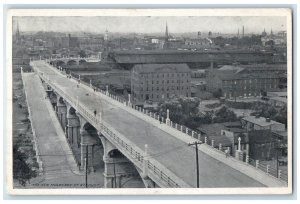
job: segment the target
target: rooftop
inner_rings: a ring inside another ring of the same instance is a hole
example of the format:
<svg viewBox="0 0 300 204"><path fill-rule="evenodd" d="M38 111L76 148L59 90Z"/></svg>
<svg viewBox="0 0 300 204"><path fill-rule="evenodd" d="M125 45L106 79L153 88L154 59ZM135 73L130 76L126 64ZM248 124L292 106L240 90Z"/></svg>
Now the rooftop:
<svg viewBox="0 0 300 204"><path fill-rule="evenodd" d="M270 100L276 101L280 102L287 103L287 98L281 97L271 97Z"/></svg>
<svg viewBox="0 0 300 204"><path fill-rule="evenodd" d="M138 64L133 67L133 71L140 73L152 73L161 72L159 73L168 72L190 72L190 71L189 67L185 64Z"/></svg>
<svg viewBox="0 0 300 204"><path fill-rule="evenodd" d="M255 116L250 116L242 118L242 120L247 121L254 124L258 125L262 127L264 127L276 124L280 124L284 125L283 124L272 120L269 121L271 122L267 122L267 119L263 117L256 118L258 117Z"/></svg>
<svg viewBox="0 0 300 204"><path fill-rule="evenodd" d="M262 73L258 73L242 67L238 66L228 65L226 65L216 70L213 70L213 73L219 77L219 78L224 80L241 79L248 79L267 78L278 78L278 77L274 72Z"/></svg>

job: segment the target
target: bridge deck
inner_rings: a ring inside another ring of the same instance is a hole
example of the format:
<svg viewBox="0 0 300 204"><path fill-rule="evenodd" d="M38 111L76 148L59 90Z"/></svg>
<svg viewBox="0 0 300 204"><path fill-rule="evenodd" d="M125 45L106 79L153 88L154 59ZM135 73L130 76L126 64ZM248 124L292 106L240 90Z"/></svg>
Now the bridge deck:
<svg viewBox="0 0 300 204"><path fill-rule="evenodd" d="M63 130L59 131L60 125L50 102L45 97L45 92L42 86L40 79L36 73L24 73L22 78L24 82L24 88L26 92L28 105L30 109L31 118L31 122L35 132L39 151L39 155L43 163L43 167L44 173L42 177L38 177L31 180L30 187L59 188L78 187L85 188L85 177L76 171L78 168L76 164L63 132ZM101 187L104 185L103 180L103 176L101 172L89 175L88 183L94 187Z"/></svg>
<svg viewBox="0 0 300 204"><path fill-rule="evenodd" d="M156 127L134 115L93 93L93 91L80 86L77 89L75 81L71 80L51 69L48 65L43 62L34 62L35 69L37 69L44 73L54 84L58 86L71 97L75 99L78 96L80 104L90 108L91 111L97 110L98 114L103 109L102 119L122 134L130 141L141 149L144 149L144 145L148 143L148 152L155 159L191 186L195 186L196 184L195 149L189 146L185 143L166 132ZM257 181L240 172L200 151L199 153L200 175L200 187L262 187L264 185Z"/></svg>

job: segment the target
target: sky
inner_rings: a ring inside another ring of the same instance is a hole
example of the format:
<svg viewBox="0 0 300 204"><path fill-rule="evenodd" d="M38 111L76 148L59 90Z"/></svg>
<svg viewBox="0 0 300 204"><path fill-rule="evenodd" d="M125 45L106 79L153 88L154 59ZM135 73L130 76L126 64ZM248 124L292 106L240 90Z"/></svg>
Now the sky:
<svg viewBox="0 0 300 204"><path fill-rule="evenodd" d="M106 29L110 32L135 33L160 33L165 31L166 22L170 33L198 32L199 31L204 32L213 31L211 32L230 33L237 33L238 29L242 32L243 25L245 29L245 34L250 33L261 33L265 28L268 33L272 29L274 32L286 30L286 17L270 16L253 16L249 17L245 16L211 16L207 17L203 16L184 16L180 17L148 16L137 16L111 17L107 16L95 17L84 17L80 16L76 17L13 17L13 30L15 31L17 21L19 24L19 28L21 32L44 31L67 32L80 32L103 33Z"/></svg>

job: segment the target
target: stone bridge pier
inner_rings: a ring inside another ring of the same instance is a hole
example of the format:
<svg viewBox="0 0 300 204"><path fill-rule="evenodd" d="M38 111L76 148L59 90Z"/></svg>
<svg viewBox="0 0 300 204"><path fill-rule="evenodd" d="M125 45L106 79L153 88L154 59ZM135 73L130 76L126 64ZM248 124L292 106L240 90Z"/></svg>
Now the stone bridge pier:
<svg viewBox="0 0 300 204"><path fill-rule="evenodd" d="M67 120L67 107L65 102L63 98L59 96L57 98L56 108L57 106L56 110L57 116L60 122L60 123L64 130L66 130Z"/></svg>
<svg viewBox="0 0 300 204"><path fill-rule="evenodd" d="M77 115L80 122L80 170L86 170L90 172L94 172L95 171L94 164L95 151L95 147L100 145L100 141L98 137L97 131L80 113L76 112L76 116ZM86 167L86 163L88 164Z"/></svg>
<svg viewBox="0 0 300 204"><path fill-rule="evenodd" d="M104 151L103 160L105 165L104 172L104 187L107 188L120 188L124 187L127 182L133 179L140 180L140 177L138 172L136 168L118 149L108 140L100 133L98 133L103 145Z"/></svg>
<svg viewBox="0 0 300 204"><path fill-rule="evenodd" d="M76 111L73 107L68 104L66 104L67 108L67 113L66 120L67 118L66 131L66 136L72 149L78 149L80 146L80 134L79 130L80 126L80 122L78 116L76 115Z"/></svg>

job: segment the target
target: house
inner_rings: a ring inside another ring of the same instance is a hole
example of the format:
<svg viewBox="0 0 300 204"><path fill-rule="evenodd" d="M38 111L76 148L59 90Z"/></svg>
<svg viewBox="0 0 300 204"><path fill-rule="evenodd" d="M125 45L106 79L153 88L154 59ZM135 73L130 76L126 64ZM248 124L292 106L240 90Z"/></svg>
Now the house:
<svg viewBox="0 0 300 204"><path fill-rule="evenodd" d="M256 116L249 116L241 119L243 126L247 131L259 130L263 130L280 131L285 131L285 124L280 123L269 119L269 118L260 117Z"/></svg>
<svg viewBox="0 0 300 204"><path fill-rule="evenodd" d="M247 132L246 130L241 128L242 124L239 122L228 122L224 123L204 124L198 128L198 132L199 131L201 136L201 140L204 141L206 136L208 145L212 145L216 148L220 147L220 143L221 145L223 150L228 149L231 155L235 155L235 152L238 150L239 138L241 139L240 144L241 142L241 149L240 149L245 155L249 153L249 141L248 137Z"/></svg>

